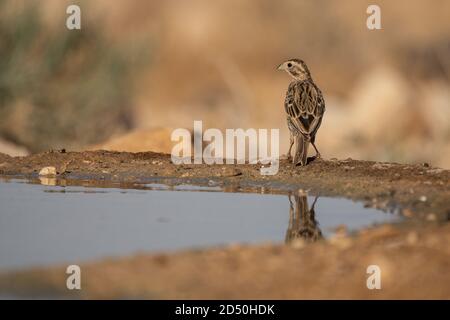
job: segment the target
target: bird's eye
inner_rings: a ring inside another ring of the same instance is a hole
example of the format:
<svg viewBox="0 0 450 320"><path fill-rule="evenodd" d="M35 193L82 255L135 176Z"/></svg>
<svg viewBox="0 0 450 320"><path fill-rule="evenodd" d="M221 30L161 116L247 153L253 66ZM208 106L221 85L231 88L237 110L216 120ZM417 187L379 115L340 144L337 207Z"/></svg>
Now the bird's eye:
<svg viewBox="0 0 450 320"><path fill-rule="evenodd" d="M288 63L287 65L290 69L292 67L292 63Z"/></svg>

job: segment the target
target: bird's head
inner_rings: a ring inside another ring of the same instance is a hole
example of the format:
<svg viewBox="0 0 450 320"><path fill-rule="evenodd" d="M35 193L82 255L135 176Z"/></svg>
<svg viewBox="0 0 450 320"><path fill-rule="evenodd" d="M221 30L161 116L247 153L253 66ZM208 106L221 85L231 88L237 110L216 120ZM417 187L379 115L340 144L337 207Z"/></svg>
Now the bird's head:
<svg viewBox="0 0 450 320"><path fill-rule="evenodd" d="M277 69L286 71L288 74L296 80L306 80L311 79L311 76L308 68L306 64L303 60L297 59L291 59L286 61L279 65Z"/></svg>

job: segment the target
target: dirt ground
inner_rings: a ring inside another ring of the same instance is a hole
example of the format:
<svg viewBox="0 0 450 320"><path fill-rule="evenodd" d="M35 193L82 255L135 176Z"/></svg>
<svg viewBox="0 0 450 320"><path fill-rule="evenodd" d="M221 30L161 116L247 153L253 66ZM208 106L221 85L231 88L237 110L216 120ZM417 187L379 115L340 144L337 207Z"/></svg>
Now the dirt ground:
<svg viewBox="0 0 450 320"><path fill-rule="evenodd" d="M73 296L65 288L66 275L63 267L40 269L0 275L0 291L31 296L38 292L47 296L61 296L88 298L220 298L228 299L265 298L295 299L300 298L450 298L450 226L447 222L450 216L450 171L431 167L427 164L409 165L351 160L315 160L306 167L292 168L286 160L281 161L279 174L272 176L262 176L259 171L260 165L173 165L168 155L153 153L127 153L96 151L75 153L62 150L15 158L0 154L0 174L3 178L14 177L38 178L38 173L43 167L54 166L58 174L40 181L52 184L52 178L62 184L132 187L138 187L145 183L162 181L172 184L220 185L226 192L243 191L265 193L286 193L301 190L317 195L345 197L366 202L367 206L398 211L409 218L404 223L367 229L351 236L339 231L334 237L311 244L296 242L289 246L266 244L251 246L232 246L166 254L143 255L81 264L83 272L82 290ZM366 284L366 267L372 264L380 265L382 273L382 290L368 290Z"/></svg>
<svg viewBox="0 0 450 320"><path fill-rule="evenodd" d="M316 299L354 298L363 299L417 298L422 299L450 299L450 225L442 226L429 226L415 231L387 226L361 233L354 237L337 237L323 242L292 247L271 245L239 246L192 251L185 251L173 254L143 255L126 258L102 260L98 262L80 265L82 272L81 291L68 291L65 286L66 278L65 267L35 270L0 276L0 287L4 291L28 297L39 296L50 297L120 299L138 298L157 299ZM368 290L366 284L367 279L366 268L374 263L381 268L381 290Z"/></svg>

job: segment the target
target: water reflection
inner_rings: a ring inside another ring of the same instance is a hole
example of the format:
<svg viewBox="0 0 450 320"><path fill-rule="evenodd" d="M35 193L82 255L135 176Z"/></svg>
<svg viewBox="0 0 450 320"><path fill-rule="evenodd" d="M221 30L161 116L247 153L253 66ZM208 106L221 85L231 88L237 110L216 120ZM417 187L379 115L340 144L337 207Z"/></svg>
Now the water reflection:
<svg viewBox="0 0 450 320"><path fill-rule="evenodd" d="M315 242L323 237L318 223L315 218L315 210L314 208L318 198L316 196L310 208L308 204L308 199L306 195L289 195L290 210L289 211L290 216L289 220L289 224L285 238L286 245L298 239L301 239L308 242Z"/></svg>
<svg viewBox="0 0 450 320"><path fill-rule="evenodd" d="M55 186L57 185L57 181L56 178L52 177L39 177L39 181L41 185L48 186Z"/></svg>
<svg viewBox="0 0 450 320"><path fill-rule="evenodd" d="M349 200L323 197L319 200L298 191L286 199L287 195L268 195L274 191L267 187L264 195L245 193L219 192L216 185L212 190L203 188L198 193L198 188L183 187L178 189L172 185L165 185L156 180L152 185L109 181L46 179L32 180L31 185L22 180L11 180L7 183L0 182L0 270L63 263L71 264L106 257L116 257L142 252L171 252L175 250L221 246L233 243L255 244L268 241L275 243L312 242L330 236L332 230L341 225L345 225L353 232L375 223L396 222L399 218L373 209L365 209L361 203L355 203ZM224 190L236 190L225 185ZM320 222L320 229L316 217Z"/></svg>

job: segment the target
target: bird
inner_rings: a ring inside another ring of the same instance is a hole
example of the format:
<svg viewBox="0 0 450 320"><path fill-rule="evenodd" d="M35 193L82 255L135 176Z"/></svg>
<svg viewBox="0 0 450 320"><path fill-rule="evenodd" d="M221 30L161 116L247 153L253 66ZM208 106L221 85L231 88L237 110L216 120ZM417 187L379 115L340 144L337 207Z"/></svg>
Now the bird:
<svg viewBox="0 0 450 320"><path fill-rule="evenodd" d="M290 194L288 196L290 206L289 213L289 224L285 238L285 243L289 244L298 239L302 239L307 242L314 242L323 238L319 224L315 218L315 205L319 197L315 197L313 204L309 208L307 195L294 194L295 207Z"/></svg>
<svg viewBox="0 0 450 320"><path fill-rule="evenodd" d="M293 167L299 164L304 167L307 163L307 157L309 144L311 143L316 152L315 158L320 158L321 154L315 144L315 140L317 132L321 125L323 116L325 111L325 102L321 91L312 78L309 69L304 61L300 59L290 59L280 64L277 69L286 71L294 80L289 84L284 103L287 119L287 125L290 132L290 145L288 153L288 159L291 159L291 149L295 143L295 152L292 158L292 165Z"/></svg>

